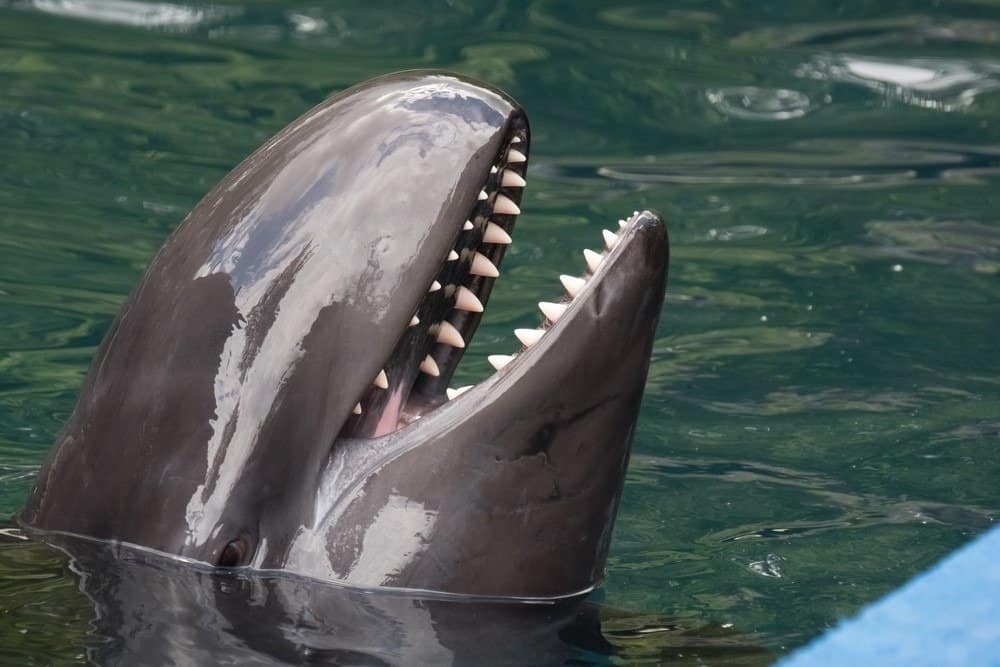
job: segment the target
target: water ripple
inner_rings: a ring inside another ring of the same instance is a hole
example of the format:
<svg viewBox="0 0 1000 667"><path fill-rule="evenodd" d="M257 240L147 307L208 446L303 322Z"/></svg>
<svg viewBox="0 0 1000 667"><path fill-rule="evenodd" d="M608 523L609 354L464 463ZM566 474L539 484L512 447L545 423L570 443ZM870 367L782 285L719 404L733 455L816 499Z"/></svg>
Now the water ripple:
<svg viewBox="0 0 1000 667"><path fill-rule="evenodd" d="M1000 272L1000 228L982 222L966 220L903 219L899 220L874 220L866 223L867 237L873 244L864 246L846 246L844 250L862 257L889 258L939 265L947 265L971 269L977 273L994 274Z"/></svg>
<svg viewBox="0 0 1000 667"><path fill-rule="evenodd" d="M769 26L743 32L732 39L732 44L737 47L779 49L811 47L846 50L869 49L891 45L931 42L990 44L1000 41L1000 22L985 19L971 18L948 19L918 15L904 15L895 17L845 21L827 21L786 24L779 27Z"/></svg>
<svg viewBox="0 0 1000 667"><path fill-rule="evenodd" d="M132 0L30 0L27 6L39 11L75 19L145 28L153 28L177 31L190 30L203 23L237 13L237 9L212 6L198 7L160 2L140 2Z"/></svg>
<svg viewBox="0 0 1000 667"><path fill-rule="evenodd" d="M784 120L803 117L808 111L810 104L808 96L798 91L787 89L775 89L750 86L708 89L705 94L708 100L714 107L727 116L744 120L767 121Z"/></svg>
<svg viewBox="0 0 1000 667"><path fill-rule="evenodd" d="M979 178L987 179L1000 172L1000 146L894 140L807 139L791 142L779 149L747 151L680 152L660 155L647 155L641 161L607 160L599 164L567 160L546 165L546 176L556 179L582 180L599 177L631 184L667 184L735 186L758 185L793 187L880 188L932 182L975 182Z"/></svg>
<svg viewBox="0 0 1000 667"><path fill-rule="evenodd" d="M796 73L801 77L862 86L880 95L886 100L946 112L964 110L972 106L978 97L1000 87L1000 61L972 61L938 58L914 58L894 60L883 58L835 55L824 55L800 66Z"/></svg>
<svg viewBox="0 0 1000 667"><path fill-rule="evenodd" d="M848 484L823 474L752 461L639 455L633 458L633 473L655 484L666 484L668 480L701 479L744 485L755 488L780 487L797 489L803 497L793 503L786 501L787 517L783 520L776 517L766 522L754 522L728 526L702 536L698 541L705 544L718 544L751 540L787 539L831 531L854 530L875 525L935 523L958 527L971 533L983 531L995 524L998 510L973 506L918 499L896 499L873 493L854 493ZM820 519L795 517L816 506L821 506L828 515L833 509L837 514Z"/></svg>

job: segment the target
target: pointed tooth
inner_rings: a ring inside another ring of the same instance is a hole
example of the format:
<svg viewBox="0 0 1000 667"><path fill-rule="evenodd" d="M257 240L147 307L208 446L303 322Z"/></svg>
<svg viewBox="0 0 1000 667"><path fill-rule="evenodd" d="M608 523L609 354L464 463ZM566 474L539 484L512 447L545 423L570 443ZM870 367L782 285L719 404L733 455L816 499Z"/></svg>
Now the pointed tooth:
<svg viewBox="0 0 1000 667"><path fill-rule="evenodd" d="M489 355L488 358L489 363L498 371L515 359L515 355Z"/></svg>
<svg viewBox="0 0 1000 667"><path fill-rule="evenodd" d="M445 391L450 401L451 400L471 389L475 385L468 385L455 389L449 388Z"/></svg>
<svg viewBox="0 0 1000 667"><path fill-rule="evenodd" d="M571 297L575 297L586 284L586 279L576 277L567 275L560 275L560 281L564 287L567 293Z"/></svg>
<svg viewBox="0 0 1000 667"><path fill-rule="evenodd" d="M474 227L473 223L468 220L464 223L463 227L463 231L469 231L473 229Z"/></svg>
<svg viewBox="0 0 1000 667"><path fill-rule="evenodd" d="M473 292L464 286L459 286L456 297L455 308L459 310L476 313L481 313L484 309L483 305Z"/></svg>
<svg viewBox="0 0 1000 667"><path fill-rule="evenodd" d="M446 261L454 261L459 259L459 255L454 249L450 251Z"/></svg>
<svg viewBox="0 0 1000 667"><path fill-rule="evenodd" d="M470 269L470 274L480 276L494 278L499 276L499 272L495 265L486 257L477 251L474 256Z"/></svg>
<svg viewBox="0 0 1000 667"><path fill-rule="evenodd" d="M540 340L545 331L542 329L515 329L514 332L519 341L527 347L532 346Z"/></svg>
<svg viewBox="0 0 1000 667"><path fill-rule="evenodd" d="M442 321L439 328L437 336L437 342L443 343L452 347L461 348L465 348L465 342L460 333L449 321Z"/></svg>
<svg viewBox="0 0 1000 667"><path fill-rule="evenodd" d="M420 322L419 318L415 315L411 318L409 325L411 327L418 325Z"/></svg>
<svg viewBox="0 0 1000 667"><path fill-rule="evenodd" d="M440 281L434 280L431 285L428 291L430 293L436 292L442 288Z"/></svg>
<svg viewBox="0 0 1000 667"><path fill-rule="evenodd" d="M520 151L512 148L508 150L507 157L507 163L522 163L526 161L526 156Z"/></svg>
<svg viewBox="0 0 1000 667"><path fill-rule="evenodd" d="M627 220L621 218L618 222L620 229L624 229L627 225L628 224Z"/></svg>
<svg viewBox="0 0 1000 667"><path fill-rule="evenodd" d="M602 255L589 249L584 249L583 252L588 268L592 273L596 271L600 265L603 259Z"/></svg>
<svg viewBox="0 0 1000 667"><path fill-rule="evenodd" d="M512 243L512 239L508 233L495 223L491 221L487 223L487 224L483 237L483 242L487 243L508 245Z"/></svg>
<svg viewBox="0 0 1000 667"><path fill-rule="evenodd" d="M606 247L610 250L614 248L619 242L619 237L614 233L603 228L602 233Z"/></svg>
<svg viewBox="0 0 1000 667"><path fill-rule="evenodd" d="M517 136L515 136L511 139L510 143L513 144L519 143L522 141L521 137Z"/></svg>
<svg viewBox="0 0 1000 667"><path fill-rule="evenodd" d="M372 383L377 387L384 389L388 389L389 386L386 372L383 368Z"/></svg>
<svg viewBox="0 0 1000 667"><path fill-rule="evenodd" d="M483 201L488 199L488 195L485 190L481 190L478 196L478 201Z"/></svg>
<svg viewBox="0 0 1000 667"><path fill-rule="evenodd" d="M550 322L555 323L560 318L567 308L569 304L564 304L548 302L539 302L538 306L541 311Z"/></svg>
<svg viewBox="0 0 1000 667"><path fill-rule="evenodd" d="M502 176L501 185L503 187L519 187L517 188L525 187L527 184L525 179L517 173L510 169L505 169Z"/></svg>
<svg viewBox="0 0 1000 667"><path fill-rule="evenodd" d="M427 355L418 368L423 372L431 376L436 377L440 375L440 371L438 366L434 359L429 355Z"/></svg>
<svg viewBox="0 0 1000 667"><path fill-rule="evenodd" d="M353 414L358 415L362 414L362 408L360 402L354 406L353 411L352 409Z"/></svg>
<svg viewBox="0 0 1000 667"><path fill-rule="evenodd" d="M508 197L502 194L498 194L494 202L493 211L498 214L502 214L517 215L521 212L519 207Z"/></svg>
<svg viewBox="0 0 1000 667"><path fill-rule="evenodd" d="M497 173L499 169L497 165L492 165L490 170L491 174L495 174Z"/></svg>

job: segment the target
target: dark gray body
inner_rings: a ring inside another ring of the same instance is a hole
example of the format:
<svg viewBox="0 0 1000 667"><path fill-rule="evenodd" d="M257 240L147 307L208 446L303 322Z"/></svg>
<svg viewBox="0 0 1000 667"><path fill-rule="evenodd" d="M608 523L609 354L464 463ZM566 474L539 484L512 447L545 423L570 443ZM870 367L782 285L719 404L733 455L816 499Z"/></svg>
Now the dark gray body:
<svg viewBox="0 0 1000 667"><path fill-rule="evenodd" d="M319 105L266 143L205 196L153 260L96 354L73 415L42 470L21 519L36 532L59 531L130 543L212 564L225 560L227 544L240 541L239 563L357 584L503 596L558 597L586 591L601 579L665 285L668 246L662 220L648 212L633 216L618 245L558 323L516 361L453 401L444 404L443 387L461 354L433 342L435 322L448 316L470 338L479 317L453 311L455 285L467 284L485 303L493 280L468 274L475 247L499 265L503 250L482 241L487 217L510 230L514 219L490 212L501 193L518 202L521 195L499 185L491 169L513 145L528 153L527 121L515 103L497 91L445 74L403 73L365 83ZM441 377L426 378L415 368L427 352L440 360ZM370 383L383 367L389 371L390 389L375 397ZM462 251L460 261L443 262L452 248ZM428 297L428 286L437 279L445 286ZM359 400L367 407L361 418L351 414ZM475 229L462 232L465 219L475 220ZM416 311L423 324L407 327Z"/></svg>

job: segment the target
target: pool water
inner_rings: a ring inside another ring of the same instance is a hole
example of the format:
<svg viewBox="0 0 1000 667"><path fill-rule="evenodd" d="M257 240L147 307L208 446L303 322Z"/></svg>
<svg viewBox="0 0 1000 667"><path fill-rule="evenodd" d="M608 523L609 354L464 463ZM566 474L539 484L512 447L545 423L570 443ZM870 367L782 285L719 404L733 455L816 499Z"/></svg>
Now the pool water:
<svg viewBox="0 0 1000 667"><path fill-rule="evenodd" d="M532 162L515 240L485 319L455 381L464 385L489 375L487 355L515 350L514 329L539 322L534 303L559 296L558 274L583 271L582 248L601 246L600 230L637 208L657 208L669 222L672 240L670 280L604 587L598 596L610 649L579 648L576 660L615 663L681 656L688 639L723 634L745 649L687 656L709 662L765 662L804 643L993 525L1000 503L1000 7L991 0L944 3L779 1L756 3L696 1L618 5L578 1L411 3L384 10L371 3L221 2L194 5L114 0L0 0L0 515L17 513L47 450L70 411L95 347L150 257L183 216L216 181L273 133L329 94L370 77L405 68L444 68L483 79L507 90L527 109L532 127ZM84 661L98 639L91 600L62 553L31 543L0 548L0 657L16 662Z"/></svg>

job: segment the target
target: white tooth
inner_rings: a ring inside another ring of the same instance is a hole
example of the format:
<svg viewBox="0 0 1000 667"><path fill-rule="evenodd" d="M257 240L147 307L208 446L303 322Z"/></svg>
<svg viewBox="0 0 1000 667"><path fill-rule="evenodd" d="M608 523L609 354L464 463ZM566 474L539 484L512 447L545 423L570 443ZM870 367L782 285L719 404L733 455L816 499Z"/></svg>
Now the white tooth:
<svg viewBox="0 0 1000 667"><path fill-rule="evenodd" d="M620 229L624 229L627 226L628 222L624 219L620 219L618 222Z"/></svg>
<svg viewBox="0 0 1000 667"><path fill-rule="evenodd" d="M439 376L440 371L434 359L428 354L420 364L419 369L426 374L435 377Z"/></svg>
<svg viewBox="0 0 1000 667"><path fill-rule="evenodd" d="M541 311L550 322L555 323L560 318L567 308L569 304L563 304L548 302L539 302L538 305Z"/></svg>
<svg viewBox="0 0 1000 667"><path fill-rule="evenodd" d="M491 221L487 223L482 242L494 244L502 244L504 245L512 243L512 239L508 233L495 223Z"/></svg>
<svg viewBox="0 0 1000 667"><path fill-rule="evenodd" d="M481 302L471 290L463 286L459 286L456 297L455 309L471 312L478 313L483 312L484 308Z"/></svg>
<svg viewBox="0 0 1000 667"><path fill-rule="evenodd" d="M458 254L455 250L451 250L448 256L447 261L454 261L459 259L459 255Z"/></svg>
<svg viewBox="0 0 1000 667"><path fill-rule="evenodd" d="M517 136L515 136L512 138L510 143L514 144L519 143L522 141L521 137Z"/></svg>
<svg viewBox="0 0 1000 667"><path fill-rule="evenodd" d="M567 275L560 275L560 280L566 291L570 297L575 297L584 286L586 283L586 279L576 277Z"/></svg>
<svg viewBox="0 0 1000 667"><path fill-rule="evenodd" d="M589 249L584 249L583 252L588 268L592 273L596 271L600 265L603 259L602 255Z"/></svg>
<svg viewBox="0 0 1000 667"><path fill-rule="evenodd" d="M618 236L614 233L608 230L602 230L602 233L606 246L609 250L614 248L618 244L619 240Z"/></svg>
<svg viewBox="0 0 1000 667"><path fill-rule="evenodd" d="M507 168L503 173L501 184L502 187L525 187L527 183L525 179L515 172Z"/></svg>
<svg viewBox="0 0 1000 667"><path fill-rule="evenodd" d="M474 227L472 222L468 220L464 223L463 227L463 231L468 231L473 229Z"/></svg>
<svg viewBox="0 0 1000 667"><path fill-rule="evenodd" d="M409 325L410 327L418 325L420 322L419 318L415 315L411 318Z"/></svg>
<svg viewBox="0 0 1000 667"><path fill-rule="evenodd" d="M464 393L473 387L475 385L468 385L456 389L452 388L446 389L446 393L449 399L452 400Z"/></svg>
<svg viewBox="0 0 1000 667"><path fill-rule="evenodd" d="M491 174L496 174L498 171L499 170L497 166L496 165L492 165L494 166L491 166Z"/></svg>
<svg viewBox="0 0 1000 667"><path fill-rule="evenodd" d="M474 256L470 269L470 274L480 276L494 278L499 276L499 272L495 265L490 260L477 251Z"/></svg>
<svg viewBox="0 0 1000 667"><path fill-rule="evenodd" d="M498 194L494 203L493 209L495 213L504 214L516 215L521 212L519 207L509 198L506 195Z"/></svg>
<svg viewBox="0 0 1000 667"><path fill-rule="evenodd" d="M362 414L362 408L360 403L357 403L354 407L352 412L354 413L352 414L358 415Z"/></svg>
<svg viewBox="0 0 1000 667"><path fill-rule="evenodd" d="M459 331L448 321L442 321L439 328L436 341L457 348L465 348L465 343Z"/></svg>
<svg viewBox="0 0 1000 667"><path fill-rule="evenodd" d="M478 196L478 200L481 201L488 199L488 195L485 190L481 190Z"/></svg>
<svg viewBox="0 0 1000 667"><path fill-rule="evenodd" d="M530 347L540 340L544 333L544 330L540 329L515 329L514 332L519 341L527 347Z"/></svg>
<svg viewBox="0 0 1000 667"><path fill-rule="evenodd" d="M526 156L521 152L515 149L511 148L508 152L507 157L507 163L521 163L526 161Z"/></svg>
<svg viewBox="0 0 1000 667"><path fill-rule="evenodd" d="M441 283L436 280L434 281L433 281L428 292L431 293L435 292L441 289Z"/></svg>
<svg viewBox="0 0 1000 667"><path fill-rule="evenodd" d="M515 359L515 355L490 355L488 358L489 363L498 371Z"/></svg>
<svg viewBox="0 0 1000 667"><path fill-rule="evenodd" d="M372 383L377 387L384 389L388 389L388 381L386 372L383 368Z"/></svg>

